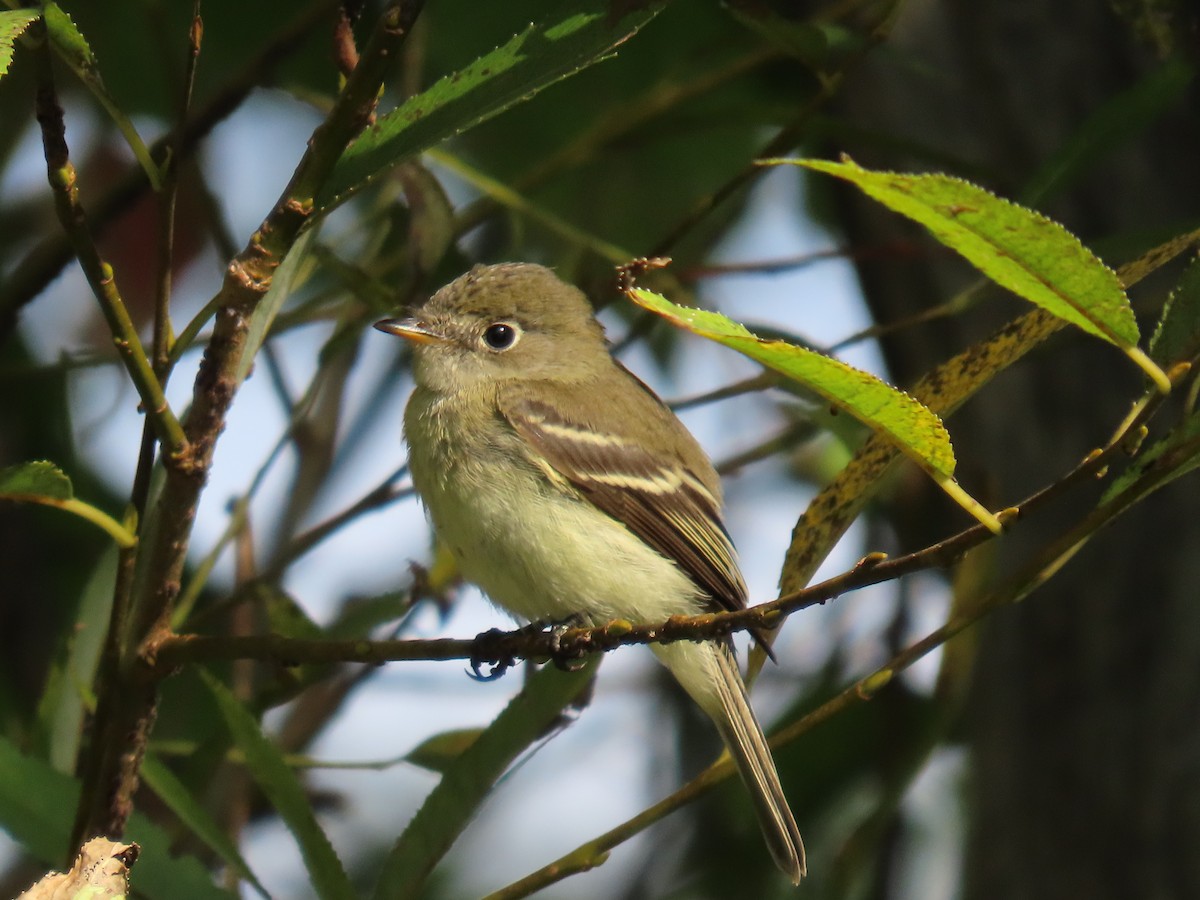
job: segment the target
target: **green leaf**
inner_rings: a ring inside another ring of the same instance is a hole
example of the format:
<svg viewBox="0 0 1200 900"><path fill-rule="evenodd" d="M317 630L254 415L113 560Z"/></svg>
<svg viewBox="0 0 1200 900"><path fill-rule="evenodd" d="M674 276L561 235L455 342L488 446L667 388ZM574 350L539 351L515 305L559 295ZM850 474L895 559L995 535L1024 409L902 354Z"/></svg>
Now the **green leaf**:
<svg viewBox="0 0 1200 900"><path fill-rule="evenodd" d="M449 768L478 738L483 730L479 728L464 728L444 732L431 736L403 757L410 763L440 774L445 774Z"/></svg>
<svg viewBox="0 0 1200 900"><path fill-rule="evenodd" d="M631 288L626 292L633 301L678 326L725 345L784 375L801 383L835 406L845 410L872 429L890 438L902 452L918 463L953 500L997 535L1003 531L1001 522L954 481L955 458L948 434L940 418L917 400L867 373L819 353L784 341L761 339L743 326L718 313L679 306L657 294L640 288Z"/></svg>
<svg viewBox="0 0 1200 900"><path fill-rule="evenodd" d="M23 754L6 738L0 736L0 827L27 852L46 865L57 866L67 857L68 844L80 791L78 782L54 769L45 762ZM175 900L184 896L190 900L231 900L233 895L214 886L210 873L194 856L175 857L169 836L142 814L135 813L130 821L127 838L136 842L143 848L133 875L137 895L156 900Z"/></svg>
<svg viewBox="0 0 1200 900"><path fill-rule="evenodd" d="M277 747L264 736L258 722L245 707L223 684L207 671L201 671L202 680L213 695L235 743L242 752L250 774L296 838L315 892L324 900L336 898L352 899L357 895L336 852L317 821L304 787Z"/></svg>
<svg viewBox="0 0 1200 900"><path fill-rule="evenodd" d="M67 501L73 498L73 491L70 479L53 463L46 461L35 461L0 469L0 497L17 498L43 497L49 500Z"/></svg>
<svg viewBox="0 0 1200 900"><path fill-rule="evenodd" d="M44 18L47 34L56 51L99 102L119 129L142 168L155 192L161 188L161 180L159 170L132 122L106 88L100 74L98 62L88 42L68 14L53 2L46 2L44 9Z"/></svg>
<svg viewBox="0 0 1200 900"><path fill-rule="evenodd" d="M0 470L0 498L20 502L32 502L57 508L81 517L105 531L123 548L129 548L137 544L137 537L126 527L101 510L74 497L70 480L59 468L45 460L13 466Z"/></svg>
<svg viewBox="0 0 1200 900"><path fill-rule="evenodd" d="M532 25L507 43L413 97L375 123L347 148L338 162L320 201L327 208L337 205L389 168L491 117L611 54L659 11L661 3L642 4L613 23L611 0L589 0L575 5L582 8L559 19Z"/></svg>
<svg viewBox="0 0 1200 900"><path fill-rule="evenodd" d="M1192 359L1200 354L1200 256L1197 256L1186 268L1177 286L1168 299L1149 347L1151 357L1163 367Z"/></svg>
<svg viewBox="0 0 1200 900"><path fill-rule="evenodd" d="M83 591L74 624L62 635L62 645L47 676L46 685L40 698L33 747L59 772L70 774L75 771L85 715L93 708L91 692L109 622L117 565L117 551L110 545L94 568Z"/></svg>
<svg viewBox="0 0 1200 900"><path fill-rule="evenodd" d="M272 325L287 299L304 284L315 267L308 248L319 232L319 227L306 229L295 242L274 275L266 295L255 307L251 315L248 333L236 376L237 384L241 385L252 369L259 350L268 337Z"/></svg>
<svg viewBox="0 0 1200 900"><path fill-rule="evenodd" d="M1140 455L1136 463L1112 482L1102 496L1100 506L1107 505L1119 499L1125 507L1140 501L1153 492L1180 477L1200 467L1200 412L1195 412L1163 439L1156 443Z"/></svg>
<svg viewBox="0 0 1200 900"><path fill-rule="evenodd" d="M180 779L153 754L148 754L143 761L141 772L142 780L192 833L218 855L227 866L242 880L250 884L264 897L269 896L221 825L214 819Z"/></svg>
<svg viewBox="0 0 1200 900"><path fill-rule="evenodd" d="M33 21L39 17L40 11L36 9L0 10L0 76L6 75L13 58L13 46L15 41Z"/></svg>
<svg viewBox="0 0 1200 900"><path fill-rule="evenodd" d="M472 818L495 783L517 756L546 733L567 705L577 698L594 674L600 660L593 656L577 671L567 673L549 665L538 672L500 714L449 766L440 782L428 796L385 860L374 895L378 900L417 897L428 875Z"/></svg>
<svg viewBox="0 0 1200 900"><path fill-rule="evenodd" d="M993 281L1057 317L1119 347L1154 380L1159 389L1169 393L1170 385L1163 372L1138 349L1139 332L1130 302L1117 275L1065 228L1040 214L1000 198L971 183L942 174L915 175L865 170L851 161L839 163L816 160L772 160L793 163L849 181L872 198L926 227L936 239L959 253Z"/></svg>
<svg viewBox="0 0 1200 900"><path fill-rule="evenodd" d="M872 429L884 433L928 471L949 477L954 473L955 459L949 436L940 418L919 402L871 374L814 351L779 340L766 340L758 337L741 325L718 313L679 306L651 291L635 288L628 294L635 302L680 327L729 347L774 370L801 383L830 403L846 411Z"/></svg>

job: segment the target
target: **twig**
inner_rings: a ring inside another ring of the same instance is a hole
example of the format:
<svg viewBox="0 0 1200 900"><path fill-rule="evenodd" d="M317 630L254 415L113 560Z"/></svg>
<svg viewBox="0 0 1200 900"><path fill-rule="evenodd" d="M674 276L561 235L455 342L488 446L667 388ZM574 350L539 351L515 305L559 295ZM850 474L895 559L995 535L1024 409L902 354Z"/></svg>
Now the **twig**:
<svg viewBox="0 0 1200 900"><path fill-rule="evenodd" d="M1054 574L1078 548L1129 507L1116 501L1093 511L1044 550L1013 578L915 643L894 655L884 666L859 679L813 711L775 733L768 741L772 749L782 748L846 710L869 701L903 671L992 612L1018 601ZM618 826L589 841L534 872L487 896L484 900L519 900L566 878L602 865L614 848L704 794L733 775L736 769L726 755L682 788ZM1119 449L1119 441L1090 457L1068 477L1092 474L1098 458ZM1156 479L1164 482L1170 476L1159 472Z"/></svg>
<svg viewBox="0 0 1200 900"><path fill-rule="evenodd" d="M254 60L239 72L178 131L154 143L151 148L151 156L158 164L163 160L166 147L173 143L179 160L190 158L203 138L218 124L241 105L244 100L326 15L338 0L317 0L282 29ZM16 323L18 311L26 304L36 298L72 259L72 247L66 236L53 236L41 242L29 252L4 284L0 297L0 343ZM149 188L144 170L136 165L94 205L92 212L93 230L98 235Z"/></svg>
<svg viewBox="0 0 1200 900"><path fill-rule="evenodd" d="M593 627L577 627L549 632L527 628L506 632L492 631L471 640L338 641L294 639L268 635L237 637L167 634L144 647L144 662L161 674L187 663L247 658L287 665L306 663L353 662L375 664L391 661L460 659L506 666L518 659L553 659L562 663L625 645L708 639L738 631L776 628L784 617L802 609L821 604L844 593L923 570L949 567L968 551L993 537L983 525L977 525L914 553L890 559L879 553L866 556L853 568L831 579L744 610L689 616L676 616L662 622L635 625L622 619ZM1092 451L1071 471L1001 515L1008 523L1039 509L1071 487L1106 470L1115 456L1124 453L1124 439L1143 424L1162 404L1154 394L1106 447Z"/></svg>
<svg viewBox="0 0 1200 900"><path fill-rule="evenodd" d="M383 77L421 4L397 2L386 8L359 65L348 80L327 119L316 130L285 191L241 254L230 263L221 293L216 324L194 385L191 411L184 426L189 443L187 456L167 468L161 496L152 514L153 526L141 568L146 574L129 617L126 634L134 640L155 642L168 632L171 608L178 594L196 508L218 438L237 388L236 372L247 343L249 315L269 289L274 272L314 212L314 199L348 142L362 129L373 111ZM97 714L97 740L106 752L95 753L85 778L80 817L83 833L121 834L127 821L157 703L157 675L140 664L142 655L131 655L122 666L122 684L102 697Z"/></svg>
<svg viewBox="0 0 1200 900"><path fill-rule="evenodd" d="M41 129L48 176L58 217L113 335L114 343L160 441L170 456L181 457L187 449L187 441L181 424L167 403L162 386L150 363L116 285L112 268L101 256L94 242L86 213L79 200L76 170L70 160L62 109L58 101L48 44L43 40L35 53L37 85L36 96L36 114Z"/></svg>

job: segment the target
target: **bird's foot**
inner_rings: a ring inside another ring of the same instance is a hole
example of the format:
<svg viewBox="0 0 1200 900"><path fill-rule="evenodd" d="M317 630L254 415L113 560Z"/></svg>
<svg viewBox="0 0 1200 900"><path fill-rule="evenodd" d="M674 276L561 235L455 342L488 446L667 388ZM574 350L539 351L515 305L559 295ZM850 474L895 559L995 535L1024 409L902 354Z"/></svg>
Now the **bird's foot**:
<svg viewBox="0 0 1200 900"><path fill-rule="evenodd" d="M511 650L511 633L494 628L477 635L474 642L468 675L477 681L486 682L497 680L516 664L516 659Z"/></svg>

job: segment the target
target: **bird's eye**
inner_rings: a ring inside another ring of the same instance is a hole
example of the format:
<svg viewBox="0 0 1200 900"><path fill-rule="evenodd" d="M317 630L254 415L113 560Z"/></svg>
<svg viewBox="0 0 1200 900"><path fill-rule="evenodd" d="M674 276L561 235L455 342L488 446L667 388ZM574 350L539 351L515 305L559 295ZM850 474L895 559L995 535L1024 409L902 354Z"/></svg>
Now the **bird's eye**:
<svg viewBox="0 0 1200 900"><path fill-rule="evenodd" d="M488 347L494 350L501 351L511 348L516 342L519 336L519 329L515 325L505 322L497 322L488 326L484 332L484 340Z"/></svg>

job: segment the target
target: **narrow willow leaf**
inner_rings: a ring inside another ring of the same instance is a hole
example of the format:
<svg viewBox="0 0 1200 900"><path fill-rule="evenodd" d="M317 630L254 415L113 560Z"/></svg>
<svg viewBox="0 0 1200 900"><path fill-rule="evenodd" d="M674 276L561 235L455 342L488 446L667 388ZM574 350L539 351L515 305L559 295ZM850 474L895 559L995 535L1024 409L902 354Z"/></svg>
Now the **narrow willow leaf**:
<svg viewBox="0 0 1200 900"><path fill-rule="evenodd" d="M496 781L508 768L516 757L544 735L566 706L576 699L596 671L600 658L592 657L578 670L567 673L549 665L537 673L489 726L448 766L442 779L426 799L397 842L385 861L374 895L377 900L395 900L423 895L422 887L435 866L476 813Z"/></svg>
<svg viewBox="0 0 1200 900"><path fill-rule="evenodd" d="M1200 412L1196 412L1168 435L1141 454L1135 464L1113 481L1102 496L1100 506L1107 505L1120 498L1125 507L1140 500L1179 477L1200 467Z"/></svg>
<svg viewBox="0 0 1200 900"><path fill-rule="evenodd" d="M22 754L8 738L0 736L0 828L26 852L45 865L58 866L68 855L68 845L80 791L79 783L40 760ZM138 896L156 900L233 900L234 895L215 886L207 869L193 856L175 856L171 837L141 813L133 813L125 838L138 843L142 849L135 869L134 884Z"/></svg>
<svg viewBox="0 0 1200 900"><path fill-rule="evenodd" d="M215 853L241 880L246 882L265 898L269 896L223 828L177 776L154 755L149 753L144 759L141 771L142 780L186 827Z"/></svg>
<svg viewBox="0 0 1200 900"><path fill-rule="evenodd" d="M1120 266L1118 273L1123 285L1128 288L1138 283L1182 254L1200 245L1200 229L1195 229L1178 235L1152 248L1137 258Z"/></svg>
<svg viewBox="0 0 1200 900"><path fill-rule="evenodd" d="M658 12L662 3L638 4L614 23L612 19L614 4L607 0L588 0L575 4L577 11L552 21L535 24L500 47L406 101L399 108L382 117L346 149L320 199L326 208L339 204L370 181L397 164L529 98L541 90L610 55Z"/></svg>
<svg viewBox="0 0 1200 900"><path fill-rule="evenodd" d="M249 772L296 839L314 890L322 900L337 898L353 899L356 893L336 852L318 823L302 784L277 747L264 736L257 720L220 681L206 671L200 671L203 681L212 694L234 741L243 754Z"/></svg>
<svg viewBox="0 0 1200 900"><path fill-rule="evenodd" d="M13 46L15 41L33 21L38 18L40 11L36 9L0 10L0 76L6 75L13 58Z"/></svg>
<svg viewBox="0 0 1200 900"><path fill-rule="evenodd" d="M90 46L69 15L53 2L47 2L44 9L44 17L47 34L56 51L99 102L122 134L134 155L145 172L153 190L158 191L161 186L160 171L132 122L109 92L101 77L97 60Z"/></svg>
<svg viewBox="0 0 1200 900"><path fill-rule="evenodd" d="M236 375L236 381L239 386L252 370L258 352L268 336L272 325L287 299L304 284L314 269L314 263L308 250L310 244L319 232L319 226L305 230L295 242L276 271L266 295L255 307L251 315L248 332ZM189 330L193 323L189 323Z"/></svg>
<svg viewBox="0 0 1200 900"><path fill-rule="evenodd" d="M1200 257L1195 257L1185 270L1177 286L1168 299L1149 347L1151 356L1159 364L1168 367L1175 363L1191 360L1200 354Z"/></svg>
<svg viewBox="0 0 1200 900"><path fill-rule="evenodd" d="M94 709L92 690L109 622L117 570L118 555L115 547L110 546L95 565L81 594L73 625L61 636L61 645L49 670L39 702L32 747L59 772L72 775L76 768L78 751L87 714Z"/></svg>
<svg viewBox="0 0 1200 900"><path fill-rule="evenodd" d="M845 410L872 429L888 435L909 455L929 471L949 477L954 473L955 460L949 436L939 417L914 399L872 375L817 352L782 341L759 338L741 325L718 313L680 306L651 291L634 287L628 294L634 302L678 326L725 345L778 372L803 384L833 405Z"/></svg>
<svg viewBox="0 0 1200 900"><path fill-rule="evenodd" d="M870 197L926 227L940 242L955 250L994 282L1058 317L1118 347L1151 377L1162 392L1170 392L1170 381L1138 347L1139 333L1130 302L1115 272L1107 266L1061 225L1035 212L1002 199L969 182L941 174L916 175L865 170L851 161L839 163L816 160L776 160L800 165L852 182Z"/></svg>
<svg viewBox="0 0 1200 900"><path fill-rule="evenodd" d="M1003 528L995 517L953 481L955 458L949 436L940 418L926 406L871 374L819 353L781 340L766 340L719 313L679 306L654 292L632 287L626 292L634 302L678 326L734 349L761 364L801 383L836 407L846 411L872 429L889 437L902 451L925 469L939 486L967 511L996 534Z"/></svg>

